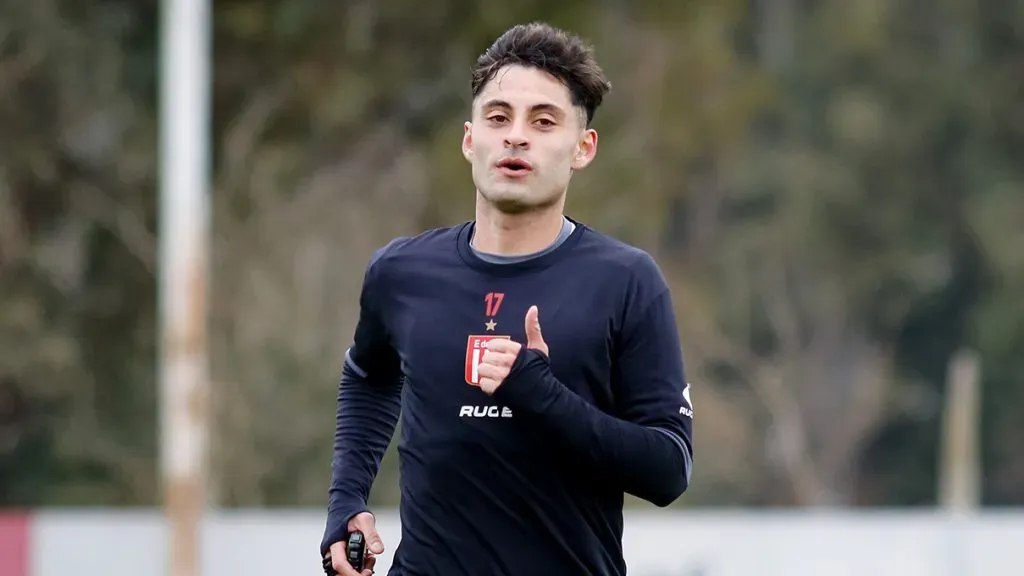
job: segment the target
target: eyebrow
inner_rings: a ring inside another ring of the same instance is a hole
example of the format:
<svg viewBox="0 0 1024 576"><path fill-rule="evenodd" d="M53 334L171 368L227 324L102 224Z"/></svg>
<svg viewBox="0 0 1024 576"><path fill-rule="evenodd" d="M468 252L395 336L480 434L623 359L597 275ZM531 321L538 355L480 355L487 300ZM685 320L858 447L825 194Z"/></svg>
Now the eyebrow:
<svg viewBox="0 0 1024 576"><path fill-rule="evenodd" d="M561 116L565 116L565 111L560 107L554 104L548 103L541 103L533 105L529 108L529 112L533 113L540 112L549 112ZM512 105L506 101L499 99L492 99L485 102L481 108L485 110L499 108L510 110L514 109Z"/></svg>

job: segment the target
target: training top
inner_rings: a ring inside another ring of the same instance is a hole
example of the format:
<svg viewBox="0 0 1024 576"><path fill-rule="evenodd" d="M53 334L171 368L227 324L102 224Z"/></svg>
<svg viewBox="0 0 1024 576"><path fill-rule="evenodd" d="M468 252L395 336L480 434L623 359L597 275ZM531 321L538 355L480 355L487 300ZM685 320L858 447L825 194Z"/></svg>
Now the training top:
<svg viewBox="0 0 1024 576"><path fill-rule="evenodd" d="M627 573L621 546L625 493L665 507L686 491L693 467L692 408L670 291L658 266L647 253L570 219L555 245L531 257L509 259L479 254L472 247L473 222L394 240L374 253L365 273L354 340L346 354L339 391L327 524L319 552L345 538L348 520L366 508L370 490L401 413L399 453L401 538L388 576L534 576L538 574L619 575ZM524 345L509 375L492 397L479 389L477 369L485 343L491 338L510 338ZM551 358L526 347L525 315L532 305L538 306L540 327Z"/></svg>

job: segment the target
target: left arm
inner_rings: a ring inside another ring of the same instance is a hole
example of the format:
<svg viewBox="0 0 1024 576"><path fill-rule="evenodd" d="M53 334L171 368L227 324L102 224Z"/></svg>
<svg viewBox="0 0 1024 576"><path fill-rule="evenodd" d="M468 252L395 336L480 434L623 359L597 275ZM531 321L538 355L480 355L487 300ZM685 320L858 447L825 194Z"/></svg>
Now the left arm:
<svg viewBox="0 0 1024 576"><path fill-rule="evenodd" d="M600 469L627 492L659 506L668 506L687 489L692 471L692 408L689 404L681 350L670 293L656 268L654 276L640 292L655 295L638 301L636 307L627 313L617 349L613 380L618 417L605 413L558 381L551 369L547 356L540 351L523 346L503 383L494 391L494 397L517 413L527 414L587 461Z"/></svg>

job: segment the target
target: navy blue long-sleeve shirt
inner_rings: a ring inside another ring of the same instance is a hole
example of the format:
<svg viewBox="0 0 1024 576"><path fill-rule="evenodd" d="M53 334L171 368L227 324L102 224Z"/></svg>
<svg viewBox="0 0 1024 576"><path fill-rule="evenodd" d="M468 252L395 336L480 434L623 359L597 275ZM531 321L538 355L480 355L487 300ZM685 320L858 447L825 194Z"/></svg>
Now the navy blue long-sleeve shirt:
<svg viewBox="0 0 1024 576"><path fill-rule="evenodd" d="M692 411L669 288L651 256L578 223L560 245L536 257L500 263L475 253L470 244L472 222L395 240L375 253L365 274L354 341L346 356L339 396L327 524L320 553L345 536L348 519L366 509L370 489L401 413L400 470L402 535L389 576L570 574L619 575L626 572L621 546L625 492L665 507L686 491L692 468ZM509 337L524 345L508 377L492 397L476 386L476 367L487 339ZM525 345L525 313L536 304L550 359Z"/></svg>

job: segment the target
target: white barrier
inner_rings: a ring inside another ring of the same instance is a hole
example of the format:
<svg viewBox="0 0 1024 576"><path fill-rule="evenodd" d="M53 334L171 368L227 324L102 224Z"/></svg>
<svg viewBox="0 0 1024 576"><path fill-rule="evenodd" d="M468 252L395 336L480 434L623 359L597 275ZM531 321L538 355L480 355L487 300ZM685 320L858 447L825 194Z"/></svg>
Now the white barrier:
<svg viewBox="0 0 1024 576"><path fill-rule="evenodd" d="M1021 549L1024 545L1024 513L991 513L957 521L939 514L886 512L772 512L646 511L627 514L624 546L630 576L883 576L1003 576L1020 573ZM31 576L162 576L165 572L165 531L158 511L58 511L36 512L31 532ZM316 554L325 518L320 511L261 511L212 513L203 526L203 576L314 576L322 574ZM385 574L400 536L396 513L378 512L378 525L389 551L379 561L377 575Z"/></svg>

